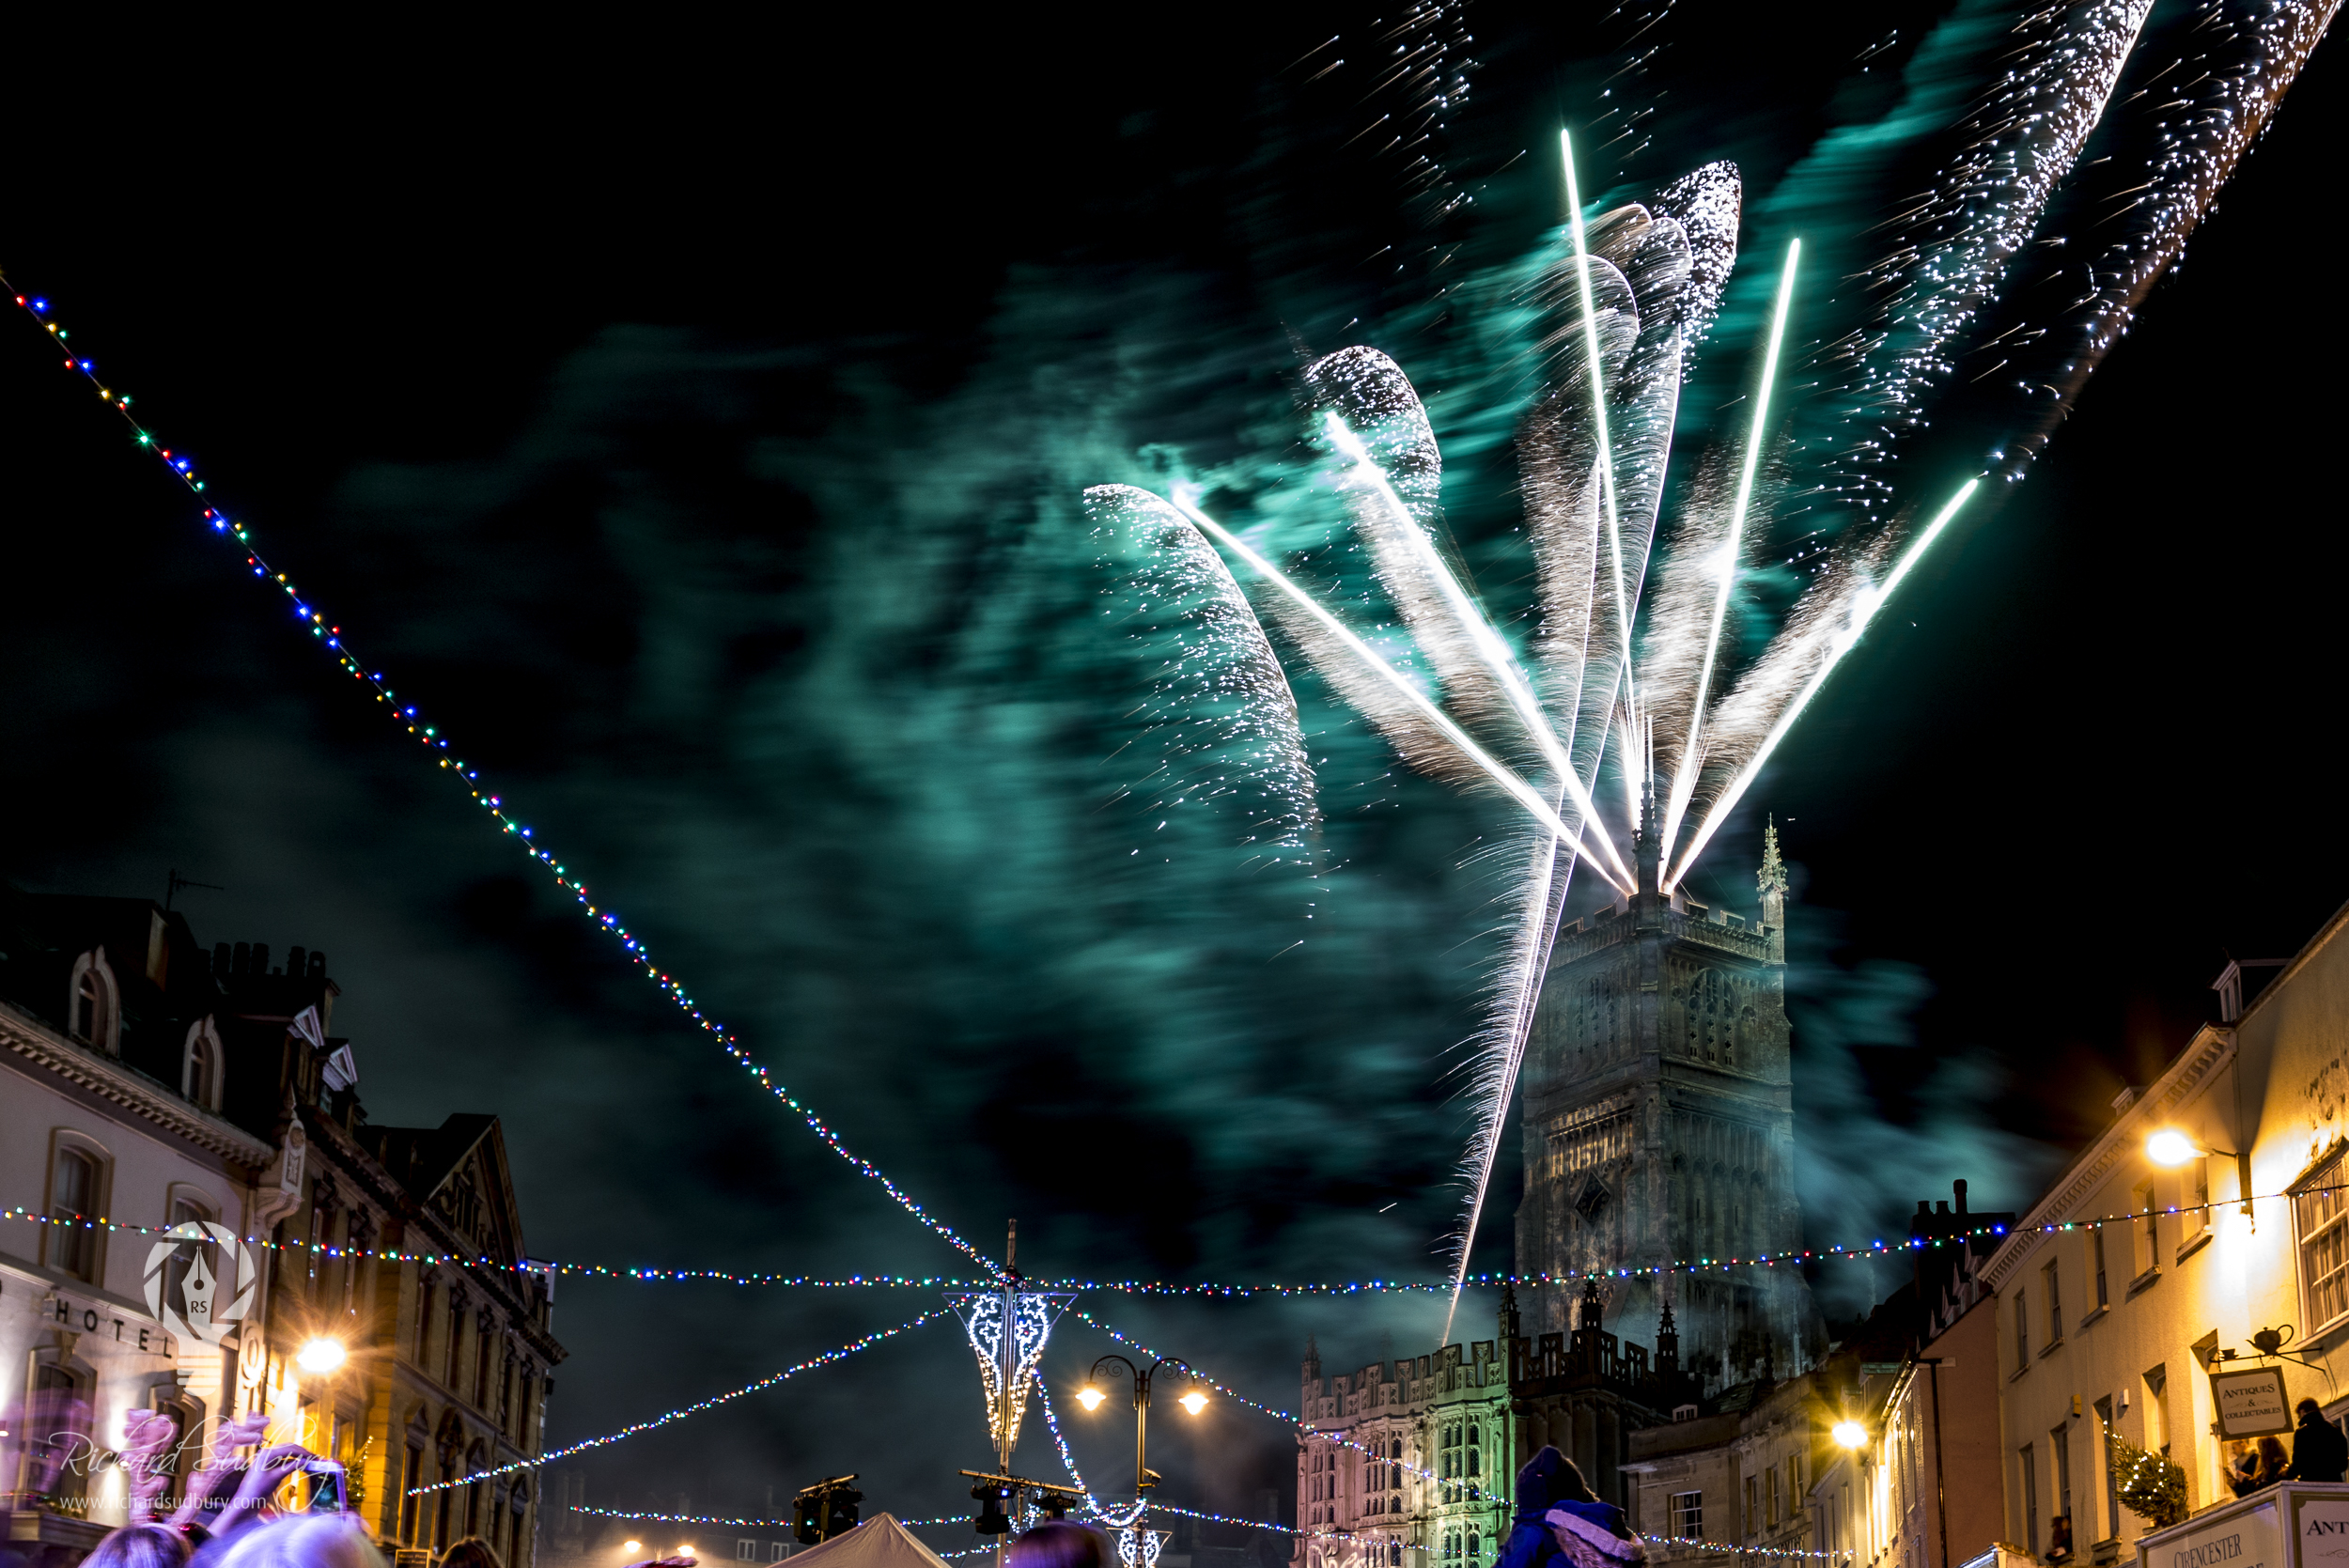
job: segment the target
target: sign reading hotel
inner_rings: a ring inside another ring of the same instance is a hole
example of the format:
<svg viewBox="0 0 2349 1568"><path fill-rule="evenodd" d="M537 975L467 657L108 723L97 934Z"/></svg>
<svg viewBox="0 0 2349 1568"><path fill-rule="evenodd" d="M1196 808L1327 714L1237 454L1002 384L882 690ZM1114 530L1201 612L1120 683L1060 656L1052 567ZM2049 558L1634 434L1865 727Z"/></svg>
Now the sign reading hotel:
<svg viewBox="0 0 2349 1568"><path fill-rule="evenodd" d="M2290 1432L2294 1425L2281 1366L2211 1374L2210 1380L2220 1436L2225 1439L2246 1438Z"/></svg>

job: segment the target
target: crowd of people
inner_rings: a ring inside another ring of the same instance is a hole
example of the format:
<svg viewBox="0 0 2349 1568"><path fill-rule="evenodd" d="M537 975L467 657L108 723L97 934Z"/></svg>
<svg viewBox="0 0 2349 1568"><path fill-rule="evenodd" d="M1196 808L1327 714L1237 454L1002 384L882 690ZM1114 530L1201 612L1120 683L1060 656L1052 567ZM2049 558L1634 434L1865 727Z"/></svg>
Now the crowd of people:
<svg viewBox="0 0 2349 1568"><path fill-rule="evenodd" d="M110 1532L85 1560L84 1568L387 1568L385 1559L356 1514L348 1511L344 1467L294 1442L263 1446L268 1418L257 1414L225 1421L215 1434L209 1455L187 1474L184 1490L175 1506L169 1497L177 1429L164 1418L135 1412L119 1460L128 1480L126 1506L131 1522ZM435 1568L506 1568L498 1552L485 1540L471 1536L449 1545L436 1559ZM696 1568L692 1559L670 1558L635 1568ZM299 1507L285 1506L288 1493L300 1496Z"/></svg>
<svg viewBox="0 0 2349 1568"><path fill-rule="evenodd" d="M197 1468L177 1508L162 1520L153 1518L169 1478L155 1463L170 1435L168 1426L135 1425L124 1451L132 1522L112 1532L86 1560L86 1568L386 1568L384 1558L356 1516L342 1510L342 1467L290 1442L260 1448L249 1461L234 1455L264 1436L258 1417L225 1424L214 1442L212 1461ZM1515 1520L1496 1568L1643 1568L1647 1552L1621 1509L1597 1499L1573 1461L1546 1446L1518 1472ZM2285 1480L2341 1481L2349 1469L2349 1437L2323 1419L2313 1401L2301 1401L2292 1453L2273 1436L2245 1446L2230 1464L2230 1482L2237 1496L2247 1496ZM1106 1568L1115 1558L1100 1531L1061 1520L1038 1525L1010 1545L1005 1568ZM434 1568L506 1568L499 1555L486 1541L468 1537L445 1548ZM295 1477L308 1477L309 1509L285 1513L276 1500ZM695 1560L677 1556L637 1564L632 1568L697 1568Z"/></svg>
<svg viewBox="0 0 2349 1568"><path fill-rule="evenodd" d="M2235 1497L2247 1497L2284 1481L2341 1482L2349 1471L2349 1437L2331 1422L2325 1420L2314 1399L2302 1399L2295 1409L2297 1421L2289 1455L2279 1437L2268 1436L2237 1443L2228 1464L2228 1482Z"/></svg>

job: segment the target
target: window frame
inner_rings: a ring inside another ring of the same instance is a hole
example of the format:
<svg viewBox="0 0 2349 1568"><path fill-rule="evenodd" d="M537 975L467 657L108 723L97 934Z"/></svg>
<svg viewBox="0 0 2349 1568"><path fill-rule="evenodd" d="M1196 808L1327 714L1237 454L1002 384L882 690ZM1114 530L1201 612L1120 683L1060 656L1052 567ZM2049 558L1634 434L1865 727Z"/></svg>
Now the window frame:
<svg viewBox="0 0 2349 1568"><path fill-rule="evenodd" d="M2046 1291L2046 1314L2048 1332L2043 1354L2060 1344L2064 1338L2060 1282L2060 1257L2051 1257L2040 1272Z"/></svg>
<svg viewBox="0 0 2349 1568"><path fill-rule="evenodd" d="M2198 1156L2178 1169L2181 1226L2176 1251L2181 1258L2198 1241L2213 1233L2208 1157Z"/></svg>
<svg viewBox="0 0 2349 1568"><path fill-rule="evenodd" d="M121 1010L120 986L101 944L76 957L70 973L67 1001L67 1033L70 1038L110 1056L119 1056ZM101 1016L91 1017L86 1033L83 1029L83 986L86 979L92 981L95 996L91 999Z"/></svg>
<svg viewBox="0 0 2349 1568"><path fill-rule="evenodd" d="M1688 1540L1704 1540L1703 1509L1703 1491L1699 1489L1668 1494L1668 1518L1669 1533L1672 1539Z"/></svg>
<svg viewBox="0 0 2349 1568"><path fill-rule="evenodd" d="M2349 1196L2337 1188L2349 1148L2340 1144L2310 1167L2291 1188L2295 1245L2294 1253L2303 1316L2314 1325L2303 1338L2313 1340L2349 1317ZM2311 1266L2309 1254L2320 1242L2329 1246L2334 1262L2320 1277ZM2321 1297L2329 1295L2338 1305L2328 1315L2318 1312ZM2308 1223L2312 1210L2322 1213L2321 1221L2311 1230Z"/></svg>
<svg viewBox="0 0 2349 1568"><path fill-rule="evenodd" d="M111 1151L90 1135L72 1128L53 1128L45 1173L43 1212L54 1219L62 1217L57 1188L59 1160L70 1152L92 1165L88 1209L71 1211L96 1217L110 1213L114 1157ZM102 1229L70 1229L54 1223L41 1226L40 1262L44 1267L101 1290L106 1275L108 1233ZM74 1267L65 1259L70 1246L82 1244L87 1247L86 1273Z"/></svg>
<svg viewBox="0 0 2349 1568"><path fill-rule="evenodd" d="M2014 1330L2016 1372L2028 1370L2030 1363L2029 1338L2030 1318L2027 1289L2018 1284L2015 1294Z"/></svg>
<svg viewBox="0 0 2349 1568"><path fill-rule="evenodd" d="M2023 1514L2023 1545L2034 1559L2038 1554L2038 1489L2034 1445L2028 1443L2022 1446L2018 1452L2021 1484L2017 1500Z"/></svg>
<svg viewBox="0 0 2349 1568"><path fill-rule="evenodd" d="M225 1097L225 1050L212 1015L207 1015L190 1027L182 1045L181 1096L208 1111L219 1112ZM209 1074L199 1082L196 1067L200 1050L209 1060Z"/></svg>

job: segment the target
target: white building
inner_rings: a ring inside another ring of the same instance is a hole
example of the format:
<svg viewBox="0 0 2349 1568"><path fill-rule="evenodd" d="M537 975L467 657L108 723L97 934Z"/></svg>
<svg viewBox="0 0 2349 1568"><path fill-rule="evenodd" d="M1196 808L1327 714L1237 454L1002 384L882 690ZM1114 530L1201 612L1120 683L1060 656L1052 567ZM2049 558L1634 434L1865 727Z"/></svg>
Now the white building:
<svg viewBox="0 0 2349 1568"><path fill-rule="evenodd" d="M2248 1371L2280 1370L2285 1406L2312 1396L2336 1421L2348 1407L2349 1287L2349 1202L2344 1202L2344 1107L2349 1088L2349 908L2342 909L2295 958L2273 965L2229 967L2219 981L2221 1022L2202 1028L2153 1085L2119 1097L2113 1125L2082 1154L1983 1269L1983 1283L1997 1295L2002 1477L2008 1542L2041 1557L2067 1521L2077 1560L2105 1563L2129 1555L2149 1525L2120 1502L2108 1432L2166 1456L2181 1472L2190 1510L2232 1499L2223 1470L2243 1441L2220 1433L2213 1383ZM2148 1142L2158 1133L2183 1134L2168 1151L2185 1162L2157 1165ZM2276 976L2245 1005L2244 969Z"/></svg>
<svg viewBox="0 0 2349 1568"><path fill-rule="evenodd" d="M276 1151L219 1113L219 1041L198 1030L183 1040L177 1083L122 1059L125 1008L163 991L183 927L156 912L148 926L60 956L57 999L67 1028L0 999L0 1208L9 1211L0 1229L0 1470L9 1493L0 1515L7 1546L39 1565L76 1559L123 1517L123 1474L102 1457L121 1444L126 1411L162 1410L193 1436L235 1401L241 1328L218 1329L219 1343L150 1305L150 1286L167 1282L187 1297L185 1278L198 1250L160 1239L171 1226L211 1220L243 1234L267 1230L272 1211L256 1194ZM214 1308L226 1317L254 1281L238 1278L234 1255L214 1245L200 1250L214 1279ZM21 949L25 933L12 929L7 939Z"/></svg>

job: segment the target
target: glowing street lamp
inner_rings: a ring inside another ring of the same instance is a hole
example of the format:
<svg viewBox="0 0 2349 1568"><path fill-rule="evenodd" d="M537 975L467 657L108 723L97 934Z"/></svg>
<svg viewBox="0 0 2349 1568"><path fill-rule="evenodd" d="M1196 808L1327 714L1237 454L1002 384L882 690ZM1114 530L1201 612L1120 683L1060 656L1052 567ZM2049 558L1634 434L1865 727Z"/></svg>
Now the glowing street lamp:
<svg viewBox="0 0 2349 1568"><path fill-rule="evenodd" d="M315 1374L332 1374L343 1365L347 1355L344 1345L338 1341L329 1338L314 1338L303 1345L296 1357L297 1365L304 1372Z"/></svg>
<svg viewBox="0 0 2349 1568"><path fill-rule="evenodd" d="M1848 1451L1856 1451L1865 1446L1868 1440L1867 1428L1857 1421L1845 1420L1834 1423L1831 1429L1831 1436L1839 1446Z"/></svg>
<svg viewBox="0 0 2349 1568"><path fill-rule="evenodd" d="M2248 1217L2254 1216L2251 1170L2248 1152L2228 1151L2202 1144L2178 1128L2162 1128L2150 1135L2145 1145L2145 1157L2154 1164L2167 1168L2182 1166L2198 1157L2231 1157L2237 1161L2241 1212Z"/></svg>
<svg viewBox="0 0 2349 1568"><path fill-rule="evenodd" d="M641 1552L644 1548L641 1541L631 1539L624 1542L621 1548L623 1552L631 1555Z"/></svg>
<svg viewBox="0 0 2349 1568"><path fill-rule="evenodd" d="M1159 1478L1146 1467L1145 1438L1152 1379L1160 1368L1171 1364L1190 1374L1194 1382L1175 1402L1195 1419L1208 1403L1204 1381L1190 1365L1172 1358L1161 1358L1145 1371L1121 1356L1112 1354L1100 1357L1089 1374L1088 1384L1077 1396L1089 1411L1096 1409L1107 1397L1100 1388L1103 1369L1113 1362L1125 1369L1134 1379L1133 1405L1136 1415L1136 1509L1130 1527L1134 1535L1135 1563L1145 1560L1143 1536L1147 1491Z"/></svg>

